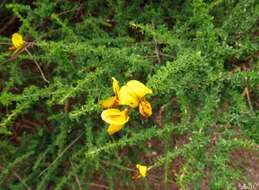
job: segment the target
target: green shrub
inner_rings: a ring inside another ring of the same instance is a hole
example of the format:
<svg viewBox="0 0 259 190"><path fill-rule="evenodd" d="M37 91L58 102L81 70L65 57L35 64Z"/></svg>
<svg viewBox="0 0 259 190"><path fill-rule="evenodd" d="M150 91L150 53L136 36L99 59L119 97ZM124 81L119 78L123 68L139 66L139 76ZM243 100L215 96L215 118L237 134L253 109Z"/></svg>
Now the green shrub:
<svg viewBox="0 0 259 190"><path fill-rule="evenodd" d="M230 156L232 151L243 148L248 149L258 148L259 139L258 90L259 74L258 59L258 21L259 7L255 0L229 1L196 0L190 1L146 1L142 0L126 1L103 1L99 0L81 1L61 1L39 0L33 1L18 0L10 2L4 0L0 5L0 13L4 19L0 21L1 27L5 28L5 35L0 36L1 42L10 42L10 35L17 29L31 45L28 49L32 56L24 51L16 56L8 51L8 45L0 45L0 90L0 151L0 185L1 189L78 189L104 188L115 189L139 189L139 183L143 183L146 189L153 189L153 176L164 189L169 189L173 179L181 189L203 189L203 180L207 181L209 189L235 189L238 180L250 181L249 177L244 177L242 171L232 165ZM121 132L113 136L109 136L106 131L107 127L100 117L102 110L98 103L112 94L111 85L111 77L115 77L122 83L135 78L144 83L154 91L150 98L153 108L153 118L144 119L134 114ZM131 179L136 163L146 164L151 168L146 179L137 181ZM182 161L179 170L174 173L174 162L181 157ZM37 61L49 83L45 83L34 61ZM155 142L159 142L153 146L147 146ZM15 21L7 22L13 17ZM156 177L156 172L162 173Z"/></svg>

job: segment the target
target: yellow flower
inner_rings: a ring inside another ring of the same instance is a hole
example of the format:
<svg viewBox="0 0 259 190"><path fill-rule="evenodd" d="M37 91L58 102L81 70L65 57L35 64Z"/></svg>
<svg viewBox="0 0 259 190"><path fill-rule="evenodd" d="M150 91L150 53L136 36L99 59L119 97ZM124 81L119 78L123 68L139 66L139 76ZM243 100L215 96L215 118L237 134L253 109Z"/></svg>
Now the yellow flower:
<svg viewBox="0 0 259 190"><path fill-rule="evenodd" d="M140 175L139 174L137 178L142 177L146 177L147 170L147 166L138 164L137 163L136 168L137 168Z"/></svg>
<svg viewBox="0 0 259 190"><path fill-rule="evenodd" d="M14 50L18 50L22 48L24 46L25 42L23 39L22 35L18 34L19 33L14 33L12 36L12 42L13 46L9 49Z"/></svg>
<svg viewBox="0 0 259 190"><path fill-rule="evenodd" d="M118 104L119 103L117 97L113 96L111 97L110 97L106 99L101 101L101 107L104 108L109 108L116 107Z"/></svg>
<svg viewBox="0 0 259 190"><path fill-rule="evenodd" d="M117 109L107 109L102 112L101 117L106 123L110 124L110 125L107 130L107 131L109 135L113 135L115 133L119 131L123 128L124 124L128 122L129 118L128 114L128 110L126 109L123 111L121 111Z"/></svg>
<svg viewBox="0 0 259 190"><path fill-rule="evenodd" d="M122 105L127 105L134 108L137 107L142 100L146 94L152 94L152 90L147 87L142 83L136 80L131 80L124 86L120 89L119 94L119 104Z"/></svg>
<svg viewBox="0 0 259 190"><path fill-rule="evenodd" d="M133 108L136 108L138 106L139 102L139 100L135 93L128 86L122 86L122 87L119 92L119 104L122 105L127 105Z"/></svg>
<svg viewBox="0 0 259 190"><path fill-rule="evenodd" d="M120 89L119 83L113 76L112 78L113 82L112 87L113 87L113 91L115 94L115 96L110 97L102 101L101 101L100 105L101 103L102 108L110 108L117 107L119 103L119 99L118 96Z"/></svg>
<svg viewBox="0 0 259 190"><path fill-rule="evenodd" d="M131 81L127 82L126 86L130 88L136 95L139 99L141 99L147 94L152 94L152 90L147 87L142 83L136 80L129 80Z"/></svg>
<svg viewBox="0 0 259 190"><path fill-rule="evenodd" d="M119 92L120 88L119 83L113 76L112 78L113 82L112 87L113 85L113 90L115 94L116 97L118 97Z"/></svg>
<svg viewBox="0 0 259 190"><path fill-rule="evenodd" d="M147 117L151 116L152 114L152 109L151 105L148 101L144 100L140 101L139 107L139 111L142 116Z"/></svg>
<svg viewBox="0 0 259 190"><path fill-rule="evenodd" d="M133 108L135 108L139 106L139 110L140 114L144 116L144 117L148 117L152 115L152 108L150 103L146 100L145 99L145 95L150 94L152 94L152 90L147 87L142 83L136 80L130 80L124 87L123 85L119 92L119 104L122 105L127 105Z"/></svg>

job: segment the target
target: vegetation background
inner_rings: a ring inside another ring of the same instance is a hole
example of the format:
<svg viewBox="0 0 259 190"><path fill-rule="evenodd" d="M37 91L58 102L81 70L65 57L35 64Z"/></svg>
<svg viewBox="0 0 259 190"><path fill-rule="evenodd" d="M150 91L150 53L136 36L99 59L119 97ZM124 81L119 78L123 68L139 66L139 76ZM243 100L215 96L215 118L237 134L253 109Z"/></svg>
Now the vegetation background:
<svg viewBox="0 0 259 190"><path fill-rule="evenodd" d="M258 24L259 6L256 0L134 0L129 1L113 0L1 0L0 5L0 129L0 189L8 190L33 189L39 190L118 189L210 189L214 190L239 189L245 184L259 187L259 158L258 154L259 138L259 103ZM110 137L106 132L107 126L100 118L101 109L97 102L112 95L111 82L113 76L122 83L132 79L140 80L153 90L154 94L150 99L153 107L153 117L148 119L141 118L137 113L131 116L131 120L119 134ZM24 51L14 55L8 49L11 44L11 35L18 31L30 44L29 49L31 56ZM151 167L146 178L136 180L132 180L137 162ZM34 61L39 63L49 83L44 82Z"/></svg>

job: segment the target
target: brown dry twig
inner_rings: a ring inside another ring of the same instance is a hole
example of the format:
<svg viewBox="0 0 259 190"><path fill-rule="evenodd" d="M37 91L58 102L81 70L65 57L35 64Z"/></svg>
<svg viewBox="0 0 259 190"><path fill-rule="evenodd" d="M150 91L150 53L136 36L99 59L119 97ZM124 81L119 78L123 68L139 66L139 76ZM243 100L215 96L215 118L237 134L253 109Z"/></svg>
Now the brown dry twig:
<svg viewBox="0 0 259 190"><path fill-rule="evenodd" d="M153 36L153 38L152 43L155 49L156 59L157 57L157 61L160 65L161 62L161 58L160 51L159 49L157 40L155 36ZM152 25L154 28L154 23L152 20Z"/></svg>
<svg viewBox="0 0 259 190"><path fill-rule="evenodd" d="M153 44L155 48L155 52L157 60L160 65L161 62L161 58L160 51L158 47L158 43L157 40L155 36L153 36Z"/></svg>
<svg viewBox="0 0 259 190"><path fill-rule="evenodd" d="M64 113L68 114L67 113L69 112L69 106L70 104L69 99L68 97L65 101L64 106Z"/></svg>
<svg viewBox="0 0 259 190"><path fill-rule="evenodd" d="M246 96L247 97L247 101L249 106L251 110L253 110L252 101L251 103L250 93L249 92L247 78L245 82L245 87L242 93L242 96Z"/></svg>

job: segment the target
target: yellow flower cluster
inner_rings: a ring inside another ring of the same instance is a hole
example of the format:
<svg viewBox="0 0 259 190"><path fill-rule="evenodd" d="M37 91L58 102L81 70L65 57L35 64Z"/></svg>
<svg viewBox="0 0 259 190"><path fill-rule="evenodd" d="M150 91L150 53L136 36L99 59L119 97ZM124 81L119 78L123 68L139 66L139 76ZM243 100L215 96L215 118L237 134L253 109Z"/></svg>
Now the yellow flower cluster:
<svg viewBox="0 0 259 190"><path fill-rule="evenodd" d="M118 81L114 78L112 78L113 82L113 85L112 85L115 96L113 96L107 99L102 101L101 104L102 108L108 108L102 112L101 117L106 123L110 124L107 131L108 131L109 135L111 135L119 131L123 128L124 124L128 122L129 118L128 114L129 112L129 108L135 108L139 107L139 111L142 116L147 117L151 116L152 114L152 109L151 104L144 98L148 94L152 94L152 90L147 87L142 83L136 80L131 80L125 85L121 87L120 86ZM119 106L119 105L126 106L128 106L122 111L115 108Z"/></svg>

